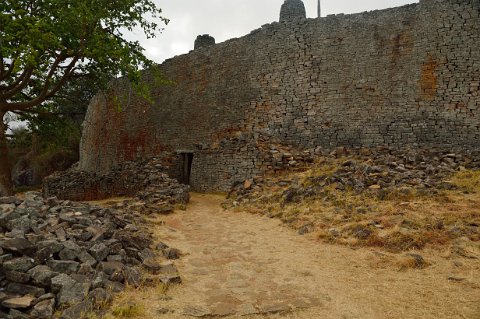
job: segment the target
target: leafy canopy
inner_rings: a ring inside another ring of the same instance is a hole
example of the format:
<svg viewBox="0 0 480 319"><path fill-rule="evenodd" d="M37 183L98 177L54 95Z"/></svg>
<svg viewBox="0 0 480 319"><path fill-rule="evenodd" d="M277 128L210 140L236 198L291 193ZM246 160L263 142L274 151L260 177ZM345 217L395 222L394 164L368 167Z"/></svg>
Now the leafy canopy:
<svg viewBox="0 0 480 319"><path fill-rule="evenodd" d="M122 32L140 28L148 38L154 37L159 30L159 23L166 25L169 21L161 16L161 9L156 6L153 0L0 0L0 111L23 111L39 105L54 96L70 80L87 75L116 74L127 76L133 83L138 83L140 78L139 69L151 67L152 63L145 55L139 42L126 40Z"/></svg>

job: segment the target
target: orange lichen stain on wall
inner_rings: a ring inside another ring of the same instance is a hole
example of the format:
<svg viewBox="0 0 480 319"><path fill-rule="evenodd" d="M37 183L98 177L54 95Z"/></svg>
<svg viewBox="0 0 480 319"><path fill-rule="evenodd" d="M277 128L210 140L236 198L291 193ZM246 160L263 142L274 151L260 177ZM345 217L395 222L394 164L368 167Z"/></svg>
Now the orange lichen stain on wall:
<svg viewBox="0 0 480 319"><path fill-rule="evenodd" d="M236 135L241 134L244 130L243 128L239 126L234 126L236 127L231 127L223 129L212 134L212 139L218 141L227 138L235 137Z"/></svg>
<svg viewBox="0 0 480 319"><path fill-rule="evenodd" d="M436 72L437 66L438 68L438 63L433 56L429 54L425 62L422 67L422 71L420 80L421 98L427 100L433 100L436 94L438 78Z"/></svg>
<svg viewBox="0 0 480 319"><path fill-rule="evenodd" d="M391 57L391 61L394 65L398 62L401 57L409 54L413 51L414 43L411 35L409 31L403 31L390 39Z"/></svg>

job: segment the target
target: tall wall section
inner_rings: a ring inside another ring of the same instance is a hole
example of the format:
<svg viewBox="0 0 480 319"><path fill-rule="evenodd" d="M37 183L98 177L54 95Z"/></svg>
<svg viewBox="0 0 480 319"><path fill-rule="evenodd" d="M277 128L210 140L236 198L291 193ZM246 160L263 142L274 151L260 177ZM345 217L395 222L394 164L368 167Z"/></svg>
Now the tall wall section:
<svg viewBox="0 0 480 319"><path fill-rule="evenodd" d="M190 183L196 190L226 190L234 183L262 173L271 166L270 144L288 145L299 149L320 147L330 149L338 146L357 147L429 147L480 149L480 19L480 0L424 0L417 4L397 8L352 15L339 15L318 19L299 19L266 25L241 38L202 48L167 61L158 68L173 82L168 85L157 85L149 72L145 72L144 78L151 83L154 105L137 96L124 79L116 81L109 92L99 94L92 101L87 116L82 139L80 169L103 172L125 161L162 154L171 167L182 167L182 153L193 153Z"/></svg>

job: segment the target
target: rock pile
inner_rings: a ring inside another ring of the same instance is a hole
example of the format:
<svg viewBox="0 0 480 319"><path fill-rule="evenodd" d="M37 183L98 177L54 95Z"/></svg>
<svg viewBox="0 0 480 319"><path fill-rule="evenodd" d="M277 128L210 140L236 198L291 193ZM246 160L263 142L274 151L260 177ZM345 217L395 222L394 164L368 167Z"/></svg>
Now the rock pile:
<svg viewBox="0 0 480 319"><path fill-rule="evenodd" d="M127 209L102 208L83 203L58 200L54 198L45 199L37 192L26 193L24 200L14 197L0 198L0 318L53 318L54 313L62 312L61 318L80 318L82 313L87 313L108 302L114 293L122 291L125 285L139 285L145 282L179 283L180 279L173 264L161 264L157 262L159 253L171 259L178 257L178 252L161 243L156 245L157 252L149 248L153 245L152 237L146 228L145 221L140 213Z"/></svg>
<svg viewBox="0 0 480 319"><path fill-rule="evenodd" d="M320 161L318 174L313 174L301 182L297 180L288 180L278 181L278 178L258 178L254 180L255 184L246 183L237 186L232 192L237 193L237 202L248 199L255 189L273 185L288 186L283 195L285 203L300 201L304 198L320 194L329 186L341 191L350 190L359 193L366 191L375 192L379 197L386 196L393 190L402 190L406 192L413 189L420 192L434 192L439 189L451 189L456 187L447 180L452 174L459 170L480 168L480 152L468 153L463 154L432 150L408 150L404 151L385 149L350 149L339 148L329 155L316 157Z"/></svg>
<svg viewBox="0 0 480 319"><path fill-rule="evenodd" d="M315 157L322 154L322 150L320 148L314 149L300 150L277 143L270 143L267 138L263 137L261 142L258 145L261 150L263 164L268 171L275 171L275 172L287 170L299 171L303 170L312 163L314 162Z"/></svg>
<svg viewBox="0 0 480 319"><path fill-rule="evenodd" d="M132 196L140 192L139 196L143 199L148 199L149 202L163 200L167 197L171 198L177 203L188 203L188 186L180 184L177 180L169 178L161 159L157 158L153 158L145 161L140 161L126 162L121 166L103 174L92 172L81 171L75 168L62 172L58 172L44 179L43 187L44 197L46 198L54 196L58 198L78 201L95 200L120 196Z"/></svg>

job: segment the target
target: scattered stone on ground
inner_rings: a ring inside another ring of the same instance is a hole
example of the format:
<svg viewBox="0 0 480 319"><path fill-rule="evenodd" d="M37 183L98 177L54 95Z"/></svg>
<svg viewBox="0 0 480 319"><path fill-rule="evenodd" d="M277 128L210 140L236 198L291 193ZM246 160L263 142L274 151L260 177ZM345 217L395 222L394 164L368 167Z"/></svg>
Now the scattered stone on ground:
<svg viewBox="0 0 480 319"><path fill-rule="evenodd" d="M279 171L292 170L288 163L293 161L304 164L297 170L302 171L312 167L311 163L316 161L325 166L330 167L330 171L322 172L307 179L307 185L298 185L298 180L279 180L275 178L256 177L253 187L251 181L236 185L230 194L236 194L236 201L248 200L249 195L263 186L272 186L276 184L280 186L289 186L285 192L283 199L285 203L298 202L320 192L328 186L333 185L336 189L344 191L349 190L357 192L373 191L377 192L379 197L387 195L389 190L405 187L427 192L430 191L434 192L439 189L453 189L457 186L445 180L455 172L460 170L480 168L480 152L460 153L451 153L426 149L418 150L364 149L354 149L339 148L327 155L312 155L313 151L307 151L293 155L289 153L279 153L279 160L272 170ZM271 152L279 152L275 149Z"/></svg>
<svg viewBox="0 0 480 319"><path fill-rule="evenodd" d="M40 193L28 192L22 200L15 197L0 198L0 318L10 319L19 318L53 318L54 313L62 313L61 318L80 318L82 314L97 310L99 306L112 299L112 294L123 290L125 285L140 286L143 282L145 273L152 272L147 276L156 276L158 281L173 284L182 282L175 267L171 262L163 264L159 261L174 250L162 243L154 243L144 216L141 212L130 208L130 200L115 208L104 208L88 204L53 198L44 199ZM154 202L160 198L174 204L178 198L171 198L176 194L159 191L155 193L152 188L141 196L144 200ZM156 246L160 249L154 251L150 248ZM138 201L134 200L136 207L139 207Z"/></svg>
<svg viewBox="0 0 480 319"><path fill-rule="evenodd" d="M300 235L316 232L326 241L351 245L380 246L392 251L403 251L423 248L427 243L447 244L462 237L474 242L480 240L480 212L471 199L458 201L459 206L471 203L472 209L456 216L426 212L426 203L429 199L438 205L448 205L452 201L447 194L467 194L475 192L455 182L455 176L462 173L480 176L480 152L451 153L444 151L429 150L353 149L339 148L328 154L311 157L316 152L286 153L276 148L271 151L278 155L279 164L275 166L276 174L237 184L231 191L224 207L237 207L280 219L297 230ZM480 184L471 181L472 187L480 189ZM303 165L288 167L292 161ZM420 204L414 202L420 199L425 200Z"/></svg>

